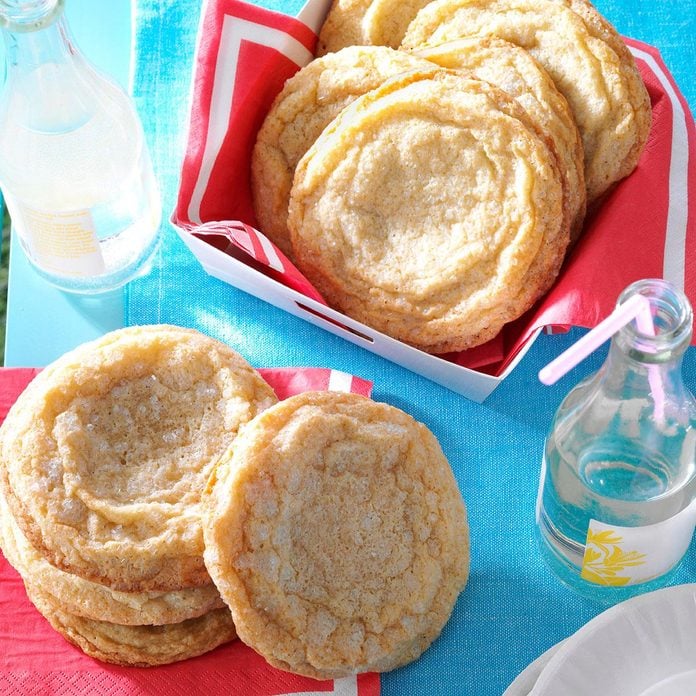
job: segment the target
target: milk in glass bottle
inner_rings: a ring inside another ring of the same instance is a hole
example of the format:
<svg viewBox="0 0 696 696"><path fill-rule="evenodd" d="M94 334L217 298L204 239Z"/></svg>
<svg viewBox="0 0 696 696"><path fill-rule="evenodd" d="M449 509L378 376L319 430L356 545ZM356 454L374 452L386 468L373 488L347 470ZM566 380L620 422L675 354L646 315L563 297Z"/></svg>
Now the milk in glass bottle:
<svg viewBox="0 0 696 696"><path fill-rule="evenodd" d="M95 71L73 44L63 13L64 0L0 0L0 25L4 39L7 70L4 88L0 95L0 184L21 246L38 273L55 286L70 292L89 293L106 291L124 284L144 268L155 251L161 214L160 199L142 129L131 101L121 88Z"/></svg>
<svg viewBox="0 0 696 696"><path fill-rule="evenodd" d="M696 496L696 405L682 378L681 362L692 336L692 310L684 293L662 280L641 280L628 287L619 299L620 304L639 292L649 301L656 335L641 333L634 321L621 328L612 338L608 356L601 369L571 390L556 412L546 443L537 506L537 528L543 555L560 579L584 595L609 604L668 583L690 543L694 528L694 500Z"/></svg>

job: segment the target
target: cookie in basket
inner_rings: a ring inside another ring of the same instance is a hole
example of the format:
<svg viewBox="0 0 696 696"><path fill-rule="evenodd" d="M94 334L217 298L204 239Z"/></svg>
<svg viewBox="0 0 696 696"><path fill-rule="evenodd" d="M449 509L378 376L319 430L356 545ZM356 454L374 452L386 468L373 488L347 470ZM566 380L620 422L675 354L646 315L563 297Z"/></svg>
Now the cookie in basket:
<svg viewBox="0 0 696 696"><path fill-rule="evenodd" d="M564 206L564 184L552 146L526 111L499 88L453 71L441 69L399 75L354 102L326 129L298 165L291 194L289 224L296 263L332 306L384 333L427 352L438 353L462 350L485 342L497 334L504 324L520 316L549 288L559 271L569 240L569 224Z"/></svg>
<svg viewBox="0 0 696 696"><path fill-rule="evenodd" d="M56 631L91 657L109 663L126 666L148 667L173 663L203 654L235 639L236 633L232 619L227 608L213 610L199 617L173 624L129 626L88 619L71 614L33 583L24 583L31 601Z"/></svg>
<svg viewBox="0 0 696 696"><path fill-rule="evenodd" d="M362 20L370 5L371 0L333 0L319 33L316 51L316 56L322 56L328 53L336 52L348 46L370 44L362 28Z"/></svg>
<svg viewBox="0 0 696 696"><path fill-rule="evenodd" d="M166 593L141 592L137 593L120 592L63 571L52 565L29 544L7 509L4 499L0 494L0 546L5 557L24 579L41 588L42 593L66 612L87 618L127 625L151 624L155 625L175 623L200 616L214 609L222 608L224 604L214 584Z"/></svg>
<svg viewBox="0 0 696 696"><path fill-rule="evenodd" d="M586 205L583 148L578 130L566 100L558 91L548 74L531 56L527 51L513 44L494 37L470 37L432 46L424 46L416 54L446 68L469 71L475 76L498 86L515 99L527 112L553 142L562 173L566 180L566 204L571 223L571 239L576 239L580 234L584 220Z"/></svg>
<svg viewBox="0 0 696 696"><path fill-rule="evenodd" d="M261 230L288 256L292 256L287 223L289 197L296 165L322 131L344 107L363 94L378 86L388 78L405 71L430 65L423 59L382 46L354 46L314 60L288 80L274 102L258 134L252 156L251 183L255 213Z"/></svg>
<svg viewBox="0 0 696 696"><path fill-rule="evenodd" d="M582 138L585 156L585 178L588 202L596 201L635 168L648 136L651 122L651 108L648 94L630 52L613 28L589 3L578 0L433 0L418 13L407 30L402 46L411 49L427 43L432 45L463 37L477 35L496 36L525 48L546 69L569 104Z"/></svg>
<svg viewBox="0 0 696 696"><path fill-rule="evenodd" d="M129 592L168 592L211 583L202 560L203 541L200 520L200 496L212 466L243 424L278 400L270 387L250 365L231 348L196 331L167 325L124 328L72 350L39 374L16 401L0 430L0 484L13 517L31 545L56 567L117 590Z"/></svg>
<svg viewBox="0 0 696 696"><path fill-rule="evenodd" d="M351 393L309 392L282 401L249 423L215 469L209 485L210 502L204 528L206 565L232 613L239 637L276 667L315 678L334 678L365 671L385 671L416 659L439 634L468 578L469 546L466 513L453 473L435 437L426 427L398 409Z"/></svg>
<svg viewBox="0 0 696 696"><path fill-rule="evenodd" d="M323 55L330 52L334 52L351 45L381 45L398 48L409 24L421 8L431 0L334 0L319 33L317 55Z"/></svg>

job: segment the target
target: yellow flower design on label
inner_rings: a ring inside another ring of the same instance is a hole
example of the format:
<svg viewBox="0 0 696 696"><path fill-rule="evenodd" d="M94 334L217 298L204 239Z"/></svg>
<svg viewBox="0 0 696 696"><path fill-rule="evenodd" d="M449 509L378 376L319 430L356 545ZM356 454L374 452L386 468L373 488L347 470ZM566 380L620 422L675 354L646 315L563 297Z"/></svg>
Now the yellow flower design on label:
<svg viewBox="0 0 696 696"><path fill-rule="evenodd" d="M620 547L624 539L613 530L594 531L591 527L588 531L581 575L583 579L596 584L608 586L622 586L631 583L631 576L621 574L628 568L645 564L646 554L635 551L626 551Z"/></svg>

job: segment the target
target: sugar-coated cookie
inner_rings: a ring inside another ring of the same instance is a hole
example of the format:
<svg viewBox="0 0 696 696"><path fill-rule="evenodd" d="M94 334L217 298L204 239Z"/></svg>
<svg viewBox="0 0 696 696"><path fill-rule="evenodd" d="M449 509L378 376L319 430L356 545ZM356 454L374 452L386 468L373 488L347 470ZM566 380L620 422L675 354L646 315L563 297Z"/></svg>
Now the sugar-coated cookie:
<svg viewBox="0 0 696 696"><path fill-rule="evenodd" d="M433 354L462 350L482 343L496 335L504 324L520 316L550 287L560 268L569 240L569 222L564 204L564 183L552 145L525 110L499 88L453 71L434 69L398 75L350 105L327 128L298 164L291 194L289 224L296 263L332 306L384 333Z"/></svg>
<svg viewBox="0 0 696 696"><path fill-rule="evenodd" d="M336 51L351 45L381 45L398 48L410 23L420 9L431 0L334 0L319 35L318 44L318 55Z"/></svg>
<svg viewBox="0 0 696 696"><path fill-rule="evenodd" d="M0 483L12 514L31 545L56 567L118 590L129 592L170 592L211 583L202 560L203 544L200 519L200 497L211 468L236 435L240 427L278 399L270 387L250 365L231 348L196 331L161 325L122 329L79 347L59 359L36 377L12 407L0 431Z"/></svg>
<svg viewBox="0 0 696 696"><path fill-rule="evenodd" d="M25 582L27 594L35 606L57 632L88 655L101 661L126 666L148 667L168 664L200 655L237 638L231 616L226 608L210 611L202 616L174 624L129 626L88 619L70 614L60 604L55 602L38 587Z"/></svg>
<svg viewBox="0 0 696 696"><path fill-rule="evenodd" d="M399 409L352 394L317 392L292 397L267 410L248 425L215 469L209 485L210 499L205 525L205 562L233 616L239 637L276 667L316 678L334 678L365 671L385 671L416 659L439 634L469 576L469 541L465 508L450 466L432 432Z"/></svg>
<svg viewBox="0 0 696 696"><path fill-rule="evenodd" d="M359 45L369 45L370 43L363 30L362 21L371 4L371 0L334 0L319 33L316 54L320 56L337 51L348 46Z"/></svg>
<svg viewBox="0 0 696 696"><path fill-rule="evenodd" d="M7 509L4 497L0 494L0 547L5 557L23 578L40 588L43 594L56 603L66 612L87 618L127 625L151 624L155 625L175 623L200 616L210 611L224 606L216 587L212 584L166 593L142 592L121 592L63 571L52 565L30 545Z"/></svg>

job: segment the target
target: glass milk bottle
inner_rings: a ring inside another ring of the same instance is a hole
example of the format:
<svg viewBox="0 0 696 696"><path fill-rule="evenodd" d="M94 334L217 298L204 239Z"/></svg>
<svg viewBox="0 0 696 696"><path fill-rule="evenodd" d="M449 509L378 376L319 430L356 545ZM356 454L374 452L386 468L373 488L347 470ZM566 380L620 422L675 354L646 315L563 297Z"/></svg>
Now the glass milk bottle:
<svg viewBox="0 0 696 696"><path fill-rule="evenodd" d="M0 0L0 23L6 51L7 74L4 89L0 94L0 184L21 246L39 274L62 290L83 293L107 291L125 283L141 270L154 253L161 216L160 199L142 129L132 103L122 89L95 71L73 45L63 13L64 0Z"/></svg>
<svg viewBox="0 0 696 696"><path fill-rule="evenodd" d="M543 556L560 579L580 593L604 603L612 603L667 584L690 543L694 528L694 500L696 493L696 405L682 378L681 361L692 335L692 310L685 295L663 280L641 280L628 287L619 298L619 304L638 292L649 300L655 328L654 337L639 332L634 321L621 328L612 338L608 356L600 370L571 390L558 409L546 441L536 513L538 535Z"/></svg>

